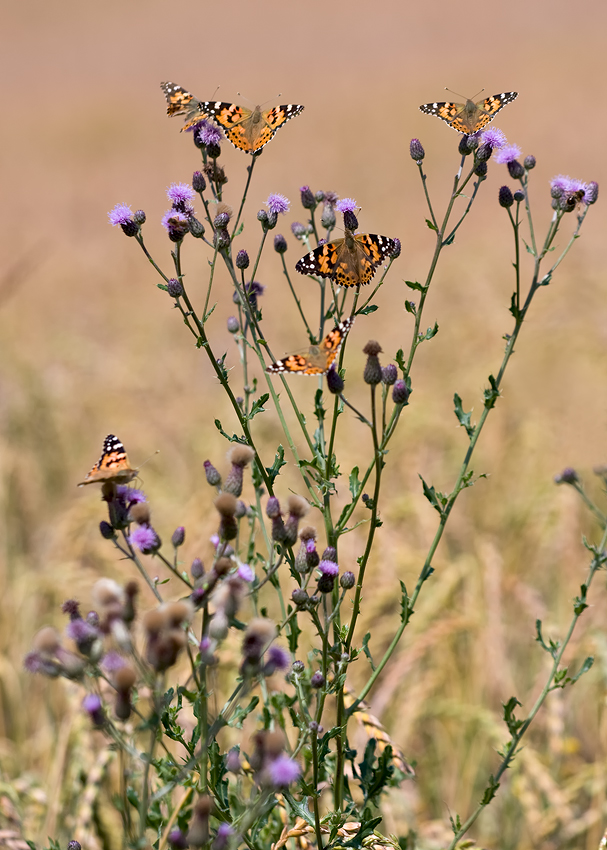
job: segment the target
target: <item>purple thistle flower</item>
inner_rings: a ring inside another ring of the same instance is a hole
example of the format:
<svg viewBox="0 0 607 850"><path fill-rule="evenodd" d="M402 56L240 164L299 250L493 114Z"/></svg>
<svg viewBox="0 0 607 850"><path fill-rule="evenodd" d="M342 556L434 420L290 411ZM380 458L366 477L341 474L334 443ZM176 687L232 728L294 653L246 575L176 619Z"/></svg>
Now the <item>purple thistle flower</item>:
<svg viewBox="0 0 607 850"><path fill-rule="evenodd" d="M90 644L99 636L99 631L82 618L78 618L70 621L66 628L66 635L75 642L78 646Z"/></svg>
<svg viewBox="0 0 607 850"><path fill-rule="evenodd" d="M351 198L341 198L335 205L336 211L344 213L345 212L356 212L357 208L357 205L355 200Z"/></svg>
<svg viewBox="0 0 607 850"><path fill-rule="evenodd" d="M158 548L158 537L154 529L149 526L143 525L138 525L131 533L128 538L130 545L135 546L144 554L151 552Z"/></svg>
<svg viewBox="0 0 607 850"><path fill-rule="evenodd" d="M270 213L277 216L280 213L285 213L289 210L290 202L284 195L277 193L271 193L268 197L266 204Z"/></svg>
<svg viewBox="0 0 607 850"><path fill-rule="evenodd" d="M291 660L289 652L283 647L276 645L272 645L269 649L267 654L268 664L272 666L275 669L286 669L290 666Z"/></svg>
<svg viewBox="0 0 607 850"><path fill-rule="evenodd" d="M505 134L498 128L493 126L482 132L480 142L484 144L488 144L492 149L502 149L506 144L507 140Z"/></svg>
<svg viewBox="0 0 607 850"><path fill-rule="evenodd" d="M298 764L286 755L282 754L275 759L268 765L268 771L270 779L273 785L277 787L283 787L287 786L299 778L301 770Z"/></svg>
<svg viewBox="0 0 607 850"><path fill-rule="evenodd" d="M31 651L24 656L23 665L25 670L30 673L37 673L43 671L43 664L39 653L35 651Z"/></svg>
<svg viewBox="0 0 607 850"><path fill-rule="evenodd" d="M322 559L319 564L318 569L322 575L327 575L333 577L337 576L339 572L339 567L335 562L328 560Z"/></svg>
<svg viewBox="0 0 607 850"><path fill-rule="evenodd" d="M220 542L220 538L218 534L214 534L210 537L210 541L215 548L215 549L219 546Z"/></svg>
<svg viewBox="0 0 607 850"><path fill-rule="evenodd" d="M217 829L217 833L212 845L212 850L226 850L229 844L229 839L234 834L234 830L228 823L221 823Z"/></svg>
<svg viewBox="0 0 607 850"><path fill-rule="evenodd" d="M174 204L178 204L182 205L191 200L195 197L195 193L193 189L189 184L183 183L172 183L167 190L167 198Z"/></svg>
<svg viewBox="0 0 607 850"><path fill-rule="evenodd" d="M116 489L117 497L123 500L129 507L137 503L147 502L146 498L142 490L128 487L127 485L117 485Z"/></svg>
<svg viewBox="0 0 607 850"><path fill-rule="evenodd" d="M516 160L521 156L522 152L521 148L516 145L505 145L499 149L495 156L494 161L498 164L507 164Z"/></svg>
<svg viewBox="0 0 607 850"><path fill-rule="evenodd" d="M199 144L207 146L210 145L219 145L224 139L224 135L222 129L214 123L204 118L201 122L199 122L192 128L195 134L196 140Z"/></svg>
<svg viewBox="0 0 607 850"><path fill-rule="evenodd" d="M254 570L247 564L240 564L237 571L239 577L248 582L252 582L254 580L255 576Z"/></svg>
<svg viewBox="0 0 607 850"><path fill-rule="evenodd" d="M125 666L126 662L124 658L117 651L110 651L103 656L100 665L105 672L110 673L115 672Z"/></svg>
<svg viewBox="0 0 607 850"><path fill-rule="evenodd" d="M84 709L89 715L91 719L96 726L103 726L105 721L105 716L103 711L102 702L99 696L95 694L87 694L83 700L82 705Z"/></svg>
<svg viewBox="0 0 607 850"><path fill-rule="evenodd" d="M188 219L184 212L172 208L166 212L161 221L167 232L171 241L180 242L188 231Z"/></svg>
<svg viewBox="0 0 607 850"><path fill-rule="evenodd" d="M125 204L117 204L108 214L109 222L114 226L127 224L133 220L133 213L130 207Z"/></svg>

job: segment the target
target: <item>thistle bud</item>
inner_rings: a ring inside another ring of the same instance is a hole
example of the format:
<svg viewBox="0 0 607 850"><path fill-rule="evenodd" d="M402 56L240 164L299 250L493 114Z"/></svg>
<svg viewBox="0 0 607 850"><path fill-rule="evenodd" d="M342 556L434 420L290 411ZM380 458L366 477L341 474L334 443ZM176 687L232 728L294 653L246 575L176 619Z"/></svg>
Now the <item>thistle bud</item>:
<svg viewBox="0 0 607 850"><path fill-rule="evenodd" d="M285 237L281 234L277 234L274 239L274 249L278 254L284 254L287 250L287 243Z"/></svg>
<svg viewBox="0 0 607 850"><path fill-rule="evenodd" d="M236 267L241 270L244 270L248 268L250 262L248 254L246 250L242 249L238 253L236 259Z"/></svg>
<svg viewBox="0 0 607 850"><path fill-rule="evenodd" d="M382 351L381 347L377 341L370 340L363 349L363 353L367 354L367 362L364 371L363 378L366 383L372 386L382 382L382 369L379 361L378 354Z"/></svg>
<svg viewBox="0 0 607 850"><path fill-rule="evenodd" d="M425 152L423 147L420 141L416 137L410 141L410 155L412 159L418 163L418 164L422 162L425 156Z"/></svg>
<svg viewBox="0 0 607 850"><path fill-rule="evenodd" d="M182 296L184 291L183 286L179 280L175 278L170 278L167 283L167 291L170 297L174 298L178 298Z"/></svg>
<svg viewBox="0 0 607 850"><path fill-rule="evenodd" d="M402 380L397 380L393 386L392 397L395 404L403 405L407 403L410 393L410 391L405 381L401 379Z"/></svg>
<svg viewBox="0 0 607 850"><path fill-rule="evenodd" d="M309 186L303 186L300 190L300 195L302 206L306 209L314 209L316 205L316 199Z"/></svg>
<svg viewBox="0 0 607 850"><path fill-rule="evenodd" d="M500 187L498 194L498 199L499 205L505 208L508 208L512 206L514 202L514 200L512 192L508 186L504 185L505 186Z"/></svg>
<svg viewBox="0 0 607 850"><path fill-rule="evenodd" d="M342 394L344 387L344 381L334 363L333 363L327 373L327 385L330 392L337 395Z"/></svg>

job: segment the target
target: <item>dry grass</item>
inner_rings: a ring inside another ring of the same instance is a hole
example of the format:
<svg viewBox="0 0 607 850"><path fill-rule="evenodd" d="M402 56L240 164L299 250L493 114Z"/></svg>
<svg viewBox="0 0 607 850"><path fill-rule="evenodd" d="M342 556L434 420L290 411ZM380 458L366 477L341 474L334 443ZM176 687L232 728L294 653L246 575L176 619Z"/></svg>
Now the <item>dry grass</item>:
<svg viewBox="0 0 607 850"><path fill-rule="evenodd" d="M109 2L99 8L69 0L50 8L25 0L7 10L2 49L10 108L3 140L0 276L0 585L4 591L0 633L0 790L12 816L0 808L0 825L21 823L23 835L41 842L68 824L115 847L108 807L93 802L109 764L88 746L77 690L24 675L20 664L35 629L54 620L64 598L76 595L87 607L94 578L125 573L95 530L102 513L95 494L74 489L108 430L119 433L136 462L161 449L144 470L144 485L165 538L180 523L189 529L184 559L207 554L209 494L201 470L206 456L219 463L225 450L208 411L234 426L217 387L134 244L106 225L105 212L122 199L148 211L151 249L166 264L167 244L158 227L167 183L188 178L198 162L190 143L164 115L159 79L173 78L206 98L220 81L224 99L243 89L254 101L276 95L307 104L305 114L282 130L257 166L243 245L255 245L253 214L272 190L295 199L303 182L354 196L362 206L361 227L401 237L404 251L380 297L381 311L356 323L350 356L373 336L390 352L408 341L411 323L401 306L408 294L400 280L424 274L432 241L424 226L421 193L405 147L412 136L423 138L433 191L446 198L455 160L456 134L416 111L417 103L440 96L442 87L520 91L499 125L538 159L533 204L544 224L549 219L547 180L559 171L602 181L603 98L605 9L598 1L572 9L563 0L471 10L445 2L405 9L400 3L310 4L308 12L271 0L262 5L236 0L230 9L205 3ZM504 737L499 704L513 694L529 709L546 676L546 658L532 641L537 616L552 637L561 635L588 560L579 539L593 530L570 492L553 488L551 476L567 463L586 470L605 459L605 313L601 201L560 277L539 297L474 465L491 476L461 498L410 628L371 702L417 769L417 779L388 802L386 831L412 824L425 848L438 847L450 812L467 813L476 802ZM494 198L505 177L495 166L467 230L444 258L428 308L427 323L439 322L441 332L420 354L413 378L416 393L388 460L384 519L366 595L361 635L371 627L375 656L387 645L398 618L395 594L398 578L413 584L435 528L435 514L421 495L417 473L444 490L453 480L465 446L451 411L454 390L479 411L482 386L501 356L510 290L510 234ZM573 669L590 653L596 666L574 689L554 694L475 836L483 846L505 850L589 850L598 846L605 819L605 591L599 582L568 657ZM268 286L263 310L276 352L292 347L295 320L286 320L279 265L269 251L257 276ZM343 468L360 461L356 443L367 435L352 419L339 446ZM237 198L244 168L242 155L226 150L230 198ZM220 285L214 343L223 351L230 296ZM272 453L279 432L269 413L257 426L261 445ZM191 282L204 273L206 258L185 248ZM361 548L354 533L343 550L353 564ZM582 118L593 121L593 136L581 136ZM302 381L294 390L302 400L312 389ZM287 258L295 262L297 250L291 239ZM353 675L364 680L363 661Z"/></svg>

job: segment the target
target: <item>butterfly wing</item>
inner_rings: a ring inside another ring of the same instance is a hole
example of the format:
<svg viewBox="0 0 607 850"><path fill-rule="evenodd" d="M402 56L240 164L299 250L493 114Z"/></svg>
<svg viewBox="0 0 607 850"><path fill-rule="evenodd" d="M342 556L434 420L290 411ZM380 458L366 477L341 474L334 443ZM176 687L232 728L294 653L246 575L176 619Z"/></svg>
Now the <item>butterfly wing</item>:
<svg viewBox="0 0 607 850"><path fill-rule="evenodd" d="M499 111L518 97L518 92L505 92L491 96L475 104L478 113L477 116L477 122L475 128L472 132L476 132L484 127L493 120Z"/></svg>
<svg viewBox="0 0 607 850"><path fill-rule="evenodd" d="M325 278L334 276L338 265L341 259L345 245L345 239L341 238L330 243L326 243L318 247L307 254L298 261L295 267L297 271L303 274L313 274Z"/></svg>
<svg viewBox="0 0 607 850"><path fill-rule="evenodd" d="M80 482L78 486L94 483L101 483L112 480L116 483L126 483L136 477L138 470L131 468L125 448L119 439L114 434L109 434L104 441L100 458L87 475L84 481Z"/></svg>
<svg viewBox="0 0 607 850"><path fill-rule="evenodd" d="M204 118L203 104L188 91L182 87L170 82L163 82L160 84L167 102L167 114L171 117L175 115L186 115L186 122L182 130L187 129Z"/></svg>
<svg viewBox="0 0 607 850"><path fill-rule="evenodd" d="M326 373L335 359L346 335L352 326L354 319L349 317L334 327L318 346L310 346L308 353L294 353L268 366L266 372L278 374L288 372L303 375L320 375Z"/></svg>
<svg viewBox="0 0 607 850"><path fill-rule="evenodd" d="M424 113L438 117L450 124L464 111L465 104L449 102L435 102L423 104L418 108Z"/></svg>
<svg viewBox="0 0 607 850"><path fill-rule="evenodd" d="M383 261L389 258L396 247L394 240L387 237L375 234L362 234L354 236L357 256L358 274L358 283L364 285L370 282L376 270ZM339 282L339 276L335 279ZM354 285L346 283L343 285Z"/></svg>
<svg viewBox="0 0 607 850"><path fill-rule="evenodd" d="M245 107L225 102L205 102L203 106L207 114L211 116L218 124L224 128L228 140L238 149L247 152L252 152L251 129L251 119L253 112Z"/></svg>

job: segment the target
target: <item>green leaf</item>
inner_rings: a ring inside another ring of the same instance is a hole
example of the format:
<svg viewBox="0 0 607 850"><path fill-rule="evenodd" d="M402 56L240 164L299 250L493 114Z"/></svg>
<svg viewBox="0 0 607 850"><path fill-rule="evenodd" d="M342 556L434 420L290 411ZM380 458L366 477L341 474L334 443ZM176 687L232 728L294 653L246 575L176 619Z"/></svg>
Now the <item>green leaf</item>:
<svg viewBox="0 0 607 850"><path fill-rule="evenodd" d="M428 328L426 332L422 337L422 339L428 340L432 339L438 332L439 328L437 321L433 328Z"/></svg>
<svg viewBox="0 0 607 850"><path fill-rule="evenodd" d="M270 396L269 393L264 393L260 398L256 400L252 406L250 413L246 416L247 420L252 420L257 414L261 412L265 412L263 405L268 401Z"/></svg>
<svg viewBox="0 0 607 850"><path fill-rule="evenodd" d="M165 284L157 283L159 284L156 284L158 288L164 291L168 291L168 286Z"/></svg>
<svg viewBox="0 0 607 850"><path fill-rule="evenodd" d="M513 292L511 299L511 304L509 310L514 318L517 320L521 317L521 310L516 306L517 293Z"/></svg>
<svg viewBox="0 0 607 850"><path fill-rule="evenodd" d="M500 397L500 392L495 379L493 375L489 375L488 379L490 386L483 391L484 405L486 409L492 409L495 405L496 400Z"/></svg>
<svg viewBox="0 0 607 850"><path fill-rule="evenodd" d="M516 718L514 713L517 707L522 705L516 697L511 697L507 703L503 704L503 718L511 735L513 736L517 734L524 722Z"/></svg>
<svg viewBox="0 0 607 850"><path fill-rule="evenodd" d="M416 281L405 280L405 283L410 289L422 292L422 293L426 291L427 287L424 285Z"/></svg>
<svg viewBox="0 0 607 850"><path fill-rule="evenodd" d="M481 805L487 806L495 796L496 793L500 786L493 776L490 776L489 780L489 784L486 789L481 800Z"/></svg>
<svg viewBox="0 0 607 850"><path fill-rule="evenodd" d="M449 246L454 243L455 237L455 232L452 232L443 242L443 247L448 246Z"/></svg>
<svg viewBox="0 0 607 850"><path fill-rule="evenodd" d="M470 439L474 436L476 430L475 426L471 424L471 412L464 412L463 410L461 397L456 392L454 395L454 408L456 416L461 426L464 427Z"/></svg>
<svg viewBox="0 0 607 850"><path fill-rule="evenodd" d="M356 500L362 488L362 485L358 477L359 473L359 467L355 466L352 470L349 477L349 487L351 495L353 500Z"/></svg>
<svg viewBox="0 0 607 850"><path fill-rule="evenodd" d="M438 232L438 228L437 227L431 220L427 219L426 218L426 223L429 229L433 230L434 232Z"/></svg>
<svg viewBox="0 0 607 850"><path fill-rule="evenodd" d="M374 305L370 304L358 311L356 315L368 315L378 310L379 309L377 305Z"/></svg>
<svg viewBox="0 0 607 850"><path fill-rule="evenodd" d="M369 641L371 637L369 632L365 634L362 643L362 647L363 651L369 662L372 670L375 671L376 668L373 659L371 652L368 646Z"/></svg>
<svg viewBox="0 0 607 850"><path fill-rule="evenodd" d="M550 271L538 282L538 286L544 286L549 285L552 279L552 272Z"/></svg>
<svg viewBox="0 0 607 850"><path fill-rule="evenodd" d="M406 362L404 353L403 349L399 349L396 354L395 357L396 362L400 369L406 374Z"/></svg>
<svg viewBox="0 0 607 850"><path fill-rule="evenodd" d="M202 324L204 325L210 317L215 310L217 305L217 303L216 302L202 318Z"/></svg>
<svg viewBox="0 0 607 850"><path fill-rule="evenodd" d="M405 583L400 579L401 599L401 622L406 623L409 619L411 613L410 602L408 594Z"/></svg>
<svg viewBox="0 0 607 850"><path fill-rule="evenodd" d="M429 487L423 478L420 474L419 477L422 482L424 495L441 516L443 515L445 505L447 504L447 497L439 491L435 490L434 486Z"/></svg>
<svg viewBox="0 0 607 850"><path fill-rule="evenodd" d="M530 254L535 257L535 252L532 247L527 244L523 238L523 243L525 246L526 251Z"/></svg>
<svg viewBox="0 0 607 850"><path fill-rule="evenodd" d="M286 465L284 458L285 453L284 448L281 443L278 448L275 457L273 465L270 467L266 467L266 471L270 480L272 485L279 474L282 467Z"/></svg>
<svg viewBox="0 0 607 850"><path fill-rule="evenodd" d="M235 433L231 436L225 432L219 419L215 419L214 423L217 429L228 441L233 442L243 442Z"/></svg>
<svg viewBox="0 0 607 850"><path fill-rule="evenodd" d="M242 728L242 725L247 716L255 709L259 702L259 697L254 695L246 707L244 707L237 705L227 725L237 728Z"/></svg>
<svg viewBox="0 0 607 850"><path fill-rule="evenodd" d="M315 410L315 415L318 421L320 422L324 421L325 415L325 410L323 404L323 389L318 389L315 394L314 406Z"/></svg>
<svg viewBox="0 0 607 850"><path fill-rule="evenodd" d="M415 315L417 311L417 308L415 302L406 300L404 303L405 307L405 310L409 313Z"/></svg>
<svg viewBox="0 0 607 850"><path fill-rule="evenodd" d="M243 232L244 228L244 222L241 222L236 232L232 235L232 240L237 237Z"/></svg>

